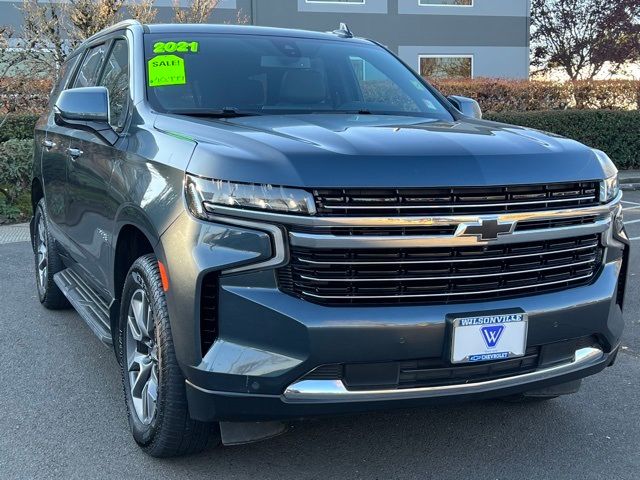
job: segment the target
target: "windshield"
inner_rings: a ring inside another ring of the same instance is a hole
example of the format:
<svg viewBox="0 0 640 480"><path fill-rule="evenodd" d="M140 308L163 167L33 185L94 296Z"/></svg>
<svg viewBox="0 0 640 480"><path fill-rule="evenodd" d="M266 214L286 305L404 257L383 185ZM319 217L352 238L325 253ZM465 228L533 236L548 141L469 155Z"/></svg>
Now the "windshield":
<svg viewBox="0 0 640 480"><path fill-rule="evenodd" d="M217 114L347 113L413 115L449 121L453 118L437 98L400 62L388 52L376 45L348 41L237 34L172 34L145 34L145 51L147 66L147 90L149 103L158 111L188 114Z"/></svg>

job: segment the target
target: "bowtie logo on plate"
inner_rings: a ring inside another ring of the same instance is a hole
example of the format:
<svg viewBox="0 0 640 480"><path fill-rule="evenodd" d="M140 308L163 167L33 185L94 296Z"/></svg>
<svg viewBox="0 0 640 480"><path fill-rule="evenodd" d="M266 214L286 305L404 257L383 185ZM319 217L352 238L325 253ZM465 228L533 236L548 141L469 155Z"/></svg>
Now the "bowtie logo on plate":
<svg viewBox="0 0 640 480"><path fill-rule="evenodd" d="M484 340L488 348L494 348L497 344L500 339L505 327L502 325L493 325L491 326L486 326L481 328L481 332Z"/></svg>

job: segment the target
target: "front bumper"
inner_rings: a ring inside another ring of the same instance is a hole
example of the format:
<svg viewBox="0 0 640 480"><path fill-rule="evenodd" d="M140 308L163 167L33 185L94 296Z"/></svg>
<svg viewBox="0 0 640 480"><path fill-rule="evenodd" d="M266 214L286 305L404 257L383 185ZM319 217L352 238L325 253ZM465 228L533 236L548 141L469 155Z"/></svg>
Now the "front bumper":
<svg viewBox="0 0 640 480"><path fill-rule="evenodd" d="M198 221L184 213L163 236L159 254L165 263L172 283L167 296L176 353L186 379L190 413L199 420L256 421L418 406L435 402L496 397L539 389L593 375L613 362L623 329L622 302L628 257L628 242L623 234L608 246L601 270L592 284L556 292L506 299L443 305L340 308L314 304L283 293L278 289L275 270L268 263L276 254L269 230L256 230L249 224L243 226ZM446 318L472 312L499 312L522 309L529 317L528 347L541 347L584 338L594 339L591 345L580 344L572 358L546 365L542 361L535 371L478 382L461 382L456 385L394 389L350 390L337 379L307 380L302 378L319 366L331 364L371 364L435 358L446 364L450 336ZM199 312L202 280L209 272L230 272L219 277L218 319L219 329L216 343L202 356L200 345ZM264 264L261 270L244 270L246 265Z"/></svg>
<svg viewBox="0 0 640 480"><path fill-rule="evenodd" d="M586 348L577 351L574 361L528 374L496 380L445 387L432 387L401 390L383 390L348 392L340 382L320 381L314 385L298 383L291 386L281 395L262 395L216 391L201 388L188 381L186 385L190 411L192 416L203 421L223 420L228 421L256 421L279 420L363 412L401 408L408 408L472 400L479 400L522 393L576 380L600 372L615 361L617 349L607 354L598 348Z"/></svg>

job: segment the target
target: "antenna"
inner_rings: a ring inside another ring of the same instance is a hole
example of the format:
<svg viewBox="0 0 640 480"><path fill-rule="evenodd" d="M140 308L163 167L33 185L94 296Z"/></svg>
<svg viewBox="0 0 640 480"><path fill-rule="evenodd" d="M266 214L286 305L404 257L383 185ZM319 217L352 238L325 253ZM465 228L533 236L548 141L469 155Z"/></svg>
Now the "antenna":
<svg viewBox="0 0 640 480"><path fill-rule="evenodd" d="M343 38L353 38L353 34L346 23L340 21L339 28L337 29L326 33L330 33Z"/></svg>

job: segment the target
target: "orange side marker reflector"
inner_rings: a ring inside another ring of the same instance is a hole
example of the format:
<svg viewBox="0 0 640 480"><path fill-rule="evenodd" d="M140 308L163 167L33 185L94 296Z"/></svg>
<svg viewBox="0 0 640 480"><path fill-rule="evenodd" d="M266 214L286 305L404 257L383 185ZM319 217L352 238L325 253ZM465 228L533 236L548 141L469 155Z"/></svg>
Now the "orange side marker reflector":
<svg viewBox="0 0 640 480"><path fill-rule="evenodd" d="M165 266L162 262L158 261L159 273L160 273L163 289L166 293L169 289L169 281Z"/></svg>

